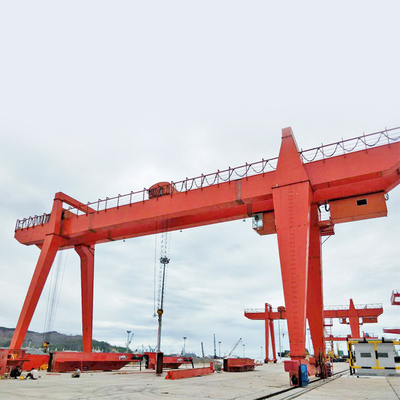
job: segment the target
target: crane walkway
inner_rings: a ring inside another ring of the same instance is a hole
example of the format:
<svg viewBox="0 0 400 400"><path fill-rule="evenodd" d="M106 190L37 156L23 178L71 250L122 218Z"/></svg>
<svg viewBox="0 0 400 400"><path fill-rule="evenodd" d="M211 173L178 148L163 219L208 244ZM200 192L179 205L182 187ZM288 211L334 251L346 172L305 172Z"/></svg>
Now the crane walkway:
<svg viewBox="0 0 400 400"><path fill-rule="evenodd" d="M304 164L337 156L345 155L360 150L367 150L375 147L394 143L400 141L400 127L389 129L337 142L299 151L300 158ZM261 174L276 170L278 157L276 157L244 165L215 172L175 182L171 181L170 186L173 188L172 193L178 193L187 192L195 189L199 189ZM67 209L70 214L66 214L65 218L75 215L82 215L106 210L149 200L150 189L145 189L138 191L132 191L129 193L112 197L108 197L82 205L81 207L71 206ZM15 231L48 223L50 220L50 214L45 213L41 215L30 216L29 218L18 219L16 223Z"/></svg>

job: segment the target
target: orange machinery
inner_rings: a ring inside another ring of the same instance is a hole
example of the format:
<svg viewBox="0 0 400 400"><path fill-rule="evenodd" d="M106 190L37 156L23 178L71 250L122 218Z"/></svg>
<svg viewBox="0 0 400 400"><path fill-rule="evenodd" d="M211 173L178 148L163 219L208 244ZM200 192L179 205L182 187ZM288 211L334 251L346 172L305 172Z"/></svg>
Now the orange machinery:
<svg viewBox="0 0 400 400"><path fill-rule="evenodd" d="M356 338L360 338L360 331L359 327L365 323L377 323L379 314L380 316L383 312L382 304L367 304L355 305L351 298L349 306L328 306L323 309L323 319L339 319L340 324L348 324L351 328L351 337ZM265 362L276 362L275 336L273 322L274 320L287 319L287 315L285 307L281 306L274 310L270 304L265 303L265 309L248 309L244 310L244 316L252 320L265 320L265 347L266 351ZM331 334L323 336L325 341L345 341L347 337L334 336ZM273 359L269 358L269 340L271 340Z"/></svg>
<svg viewBox="0 0 400 400"><path fill-rule="evenodd" d="M261 235L277 233L292 359L299 361L290 365L305 363L305 329L307 316L315 351L324 354L323 323L323 301L321 271L321 235L333 234L334 224L388 215L384 196L400 182L400 128L395 128L303 151L299 151L290 127L282 130L282 141L279 157L181 181L158 185L158 191L153 184L151 192L147 189L85 204L61 192L55 195L51 213L18 220L14 237L22 244L39 246L40 254L9 349L20 349L57 251L65 249L75 249L81 259L83 352L92 352L92 338L94 258L96 244L158 233L167 220L170 231L252 217L258 221L255 230ZM331 216L325 221L320 219L319 206L330 206ZM0 363L0 376L4 369L4 363Z"/></svg>

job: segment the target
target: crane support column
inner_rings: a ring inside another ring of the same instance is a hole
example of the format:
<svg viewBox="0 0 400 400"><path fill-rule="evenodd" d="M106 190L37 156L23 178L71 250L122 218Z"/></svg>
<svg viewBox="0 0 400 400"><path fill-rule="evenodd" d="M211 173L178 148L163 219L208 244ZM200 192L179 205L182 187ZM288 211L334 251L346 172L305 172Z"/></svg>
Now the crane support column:
<svg viewBox="0 0 400 400"><path fill-rule="evenodd" d="M270 331L271 339L272 351L273 359L269 361L276 363L277 360L276 353L275 339L274 328L273 319L270 319L269 324L270 322Z"/></svg>
<svg viewBox="0 0 400 400"><path fill-rule="evenodd" d="M276 354L275 339L274 330L273 319L270 313L272 312L272 307L269 303L265 303L265 359L265 363L271 362L275 362L277 361ZM271 360L269 357L269 341L271 337L272 356L274 357Z"/></svg>
<svg viewBox="0 0 400 400"><path fill-rule="evenodd" d="M92 352L92 339L93 317L93 305L94 283L94 246L87 246L82 245L74 247L80 257L81 263L81 287L82 309L82 336L83 352Z"/></svg>
<svg viewBox="0 0 400 400"><path fill-rule="evenodd" d="M306 303L307 299L307 282L310 227L310 210L312 198L312 189L306 172L300 159L291 128L285 128L282 132L282 142L275 177L273 189L273 200L280 259L289 335L291 358L301 360L305 358Z"/></svg>
<svg viewBox="0 0 400 400"><path fill-rule="evenodd" d="M311 207L311 220L310 233L309 254L308 277L307 304L307 316L315 357L321 356L324 357L325 353L324 327L323 308L323 283L322 274L321 251L321 238L319 226L318 227L319 215L318 206L314 203Z"/></svg>
<svg viewBox="0 0 400 400"><path fill-rule="evenodd" d="M28 290L23 306L14 334L10 345L10 349L20 349L22 345L43 289L53 262L59 247L65 241L57 235L47 235L44 241L38 261Z"/></svg>
<svg viewBox="0 0 400 400"><path fill-rule="evenodd" d="M352 338L360 338L359 317L359 316L354 305L354 303L352 299L350 299L349 316L349 322L351 330L351 334Z"/></svg>
<svg viewBox="0 0 400 400"><path fill-rule="evenodd" d="M54 199L50 220L50 233L44 239L39 257L20 315L19 319L10 344L10 349L20 349L22 345L45 284L52 265L59 248L66 244L66 240L58 235L60 233L62 208L62 200Z"/></svg>
<svg viewBox="0 0 400 400"><path fill-rule="evenodd" d="M267 303L265 303L265 358L264 362L267 363L270 361L269 358L269 322L270 320L269 313L271 306Z"/></svg>

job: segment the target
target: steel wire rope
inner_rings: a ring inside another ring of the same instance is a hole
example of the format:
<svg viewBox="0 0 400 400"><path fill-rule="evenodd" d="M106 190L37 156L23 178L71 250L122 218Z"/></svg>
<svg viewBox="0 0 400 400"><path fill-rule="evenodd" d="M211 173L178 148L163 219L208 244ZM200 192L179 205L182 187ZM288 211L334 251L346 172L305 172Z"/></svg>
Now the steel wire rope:
<svg viewBox="0 0 400 400"><path fill-rule="evenodd" d="M225 180L221 174L224 172L227 172L225 171L220 171L219 176L220 179L224 182L228 182L230 178L230 177L229 173L228 176Z"/></svg>
<svg viewBox="0 0 400 400"><path fill-rule="evenodd" d="M153 302L154 308L154 312L153 317L156 317L156 279L157 261L157 232L155 235L155 244L154 261L153 282L153 289L154 304ZM156 232L157 230L157 221L156 223Z"/></svg>
<svg viewBox="0 0 400 400"><path fill-rule="evenodd" d="M51 275L49 291L47 304L45 317L44 332L43 331L44 340L49 341L51 334L50 332L53 328L58 305L61 291L61 286L63 281L68 254L63 263L63 252L59 252L58 255L57 265L53 269Z"/></svg>
<svg viewBox="0 0 400 400"><path fill-rule="evenodd" d="M212 174L206 175L205 174L204 179L206 182L208 186L210 186L214 185L217 179L217 173ZM214 177L214 179L212 183L209 183L208 178L211 175L215 176Z"/></svg>
<svg viewBox="0 0 400 400"><path fill-rule="evenodd" d="M59 285L58 290L56 296L55 310L54 315L53 324L52 328L53 328L58 308L59 301L61 293L62 286L65 273L65 271L68 259L69 252L67 250L64 262L61 269L61 278L59 282Z"/></svg>
<svg viewBox="0 0 400 400"><path fill-rule="evenodd" d="M242 178L246 176L247 176L247 169L243 166L241 167L239 167L232 170L235 172L235 173L237 177ZM245 172L241 175L236 169L240 169L241 168L245 168Z"/></svg>
<svg viewBox="0 0 400 400"><path fill-rule="evenodd" d="M338 143L335 144L335 149L333 151L330 155L325 154L323 149L325 148L323 147L327 147L330 145L326 146L322 146L321 148L321 152L322 154L325 158L329 158L333 156L336 152L338 148Z"/></svg>

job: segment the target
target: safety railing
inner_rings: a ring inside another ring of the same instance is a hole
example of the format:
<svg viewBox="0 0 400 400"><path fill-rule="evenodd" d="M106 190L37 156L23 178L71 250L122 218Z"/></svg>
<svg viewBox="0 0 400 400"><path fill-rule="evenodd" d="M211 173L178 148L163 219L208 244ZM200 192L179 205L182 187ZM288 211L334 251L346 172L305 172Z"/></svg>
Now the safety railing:
<svg viewBox="0 0 400 400"><path fill-rule="evenodd" d="M251 308L247 309L244 309L244 312L247 313L265 313L265 308ZM272 312L278 312L280 311L276 308L273 308L269 311Z"/></svg>
<svg viewBox="0 0 400 400"><path fill-rule="evenodd" d="M48 214L44 213L43 215L39 215L39 216L35 215L34 217L25 218L21 220L17 220L15 228L15 230L27 228L35 226L42 225L49 222L50 220L50 214Z"/></svg>
<svg viewBox="0 0 400 400"><path fill-rule="evenodd" d="M246 309L245 308L244 313L265 313L265 308L252 308L248 309Z"/></svg>
<svg viewBox="0 0 400 400"><path fill-rule="evenodd" d="M307 150L301 150L299 153L303 162L306 163L341 155L361 150L366 150L370 148L397 142L400 140L400 127L395 127L397 128L385 129L386 130L365 135L355 138L344 140L334 143L323 145Z"/></svg>
<svg viewBox="0 0 400 400"><path fill-rule="evenodd" d="M343 140L334 144L323 145L307 150L301 150L299 154L303 162L306 163L360 150L400 141L400 127L397 127L351 139ZM171 183L174 192L186 192L191 190L203 188L257 175L262 174L275 170L278 162L278 157L273 158L252 163L233 168L230 167L224 170L192 178L187 178L181 181ZM87 203L87 212L71 207L67 210L76 215L80 215L90 213L89 208L98 212L113 208L148 200L149 198L149 189L145 189L138 191L103 199ZM32 221L35 217L16 221L16 230L38 225L49 221L44 222ZM64 217L69 219L69 214Z"/></svg>
<svg viewBox="0 0 400 400"><path fill-rule="evenodd" d="M370 304L355 304L355 309L375 309L382 308L382 303L374 303ZM338 310L347 310L349 309L349 305L333 305L331 306L325 306L324 309L325 310L333 311Z"/></svg>
<svg viewBox="0 0 400 400"><path fill-rule="evenodd" d="M186 192L192 190L220 184L272 171L276 169L278 157L261 161L233 168L229 167L228 169L205 175L203 175L193 178L187 178L184 180L170 183L174 193L179 192ZM108 209L145 201L149 199L149 189L144 188L143 190L113 197L104 199L100 199L97 201L88 203L87 206L97 211L102 211ZM71 207L68 210L78 215L84 214L84 212L75 208Z"/></svg>

